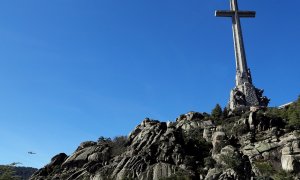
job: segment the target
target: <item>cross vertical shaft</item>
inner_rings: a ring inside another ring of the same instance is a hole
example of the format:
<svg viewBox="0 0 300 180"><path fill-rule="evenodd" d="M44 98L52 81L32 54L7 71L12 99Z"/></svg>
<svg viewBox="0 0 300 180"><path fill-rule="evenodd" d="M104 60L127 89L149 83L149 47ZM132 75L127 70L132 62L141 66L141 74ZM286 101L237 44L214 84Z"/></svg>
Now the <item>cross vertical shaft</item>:
<svg viewBox="0 0 300 180"><path fill-rule="evenodd" d="M251 83L251 74L249 73L246 59L246 55L244 45L242 32L240 20L240 17L255 17L255 12L253 11L239 11L237 0L230 0L230 11L216 11L216 16L219 17L231 17L232 19L232 26L233 34L234 46L236 62L236 86L241 85L246 82Z"/></svg>
<svg viewBox="0 0 300 180"><path fill-rule="evenodd" d="M236 61L236 72L240 74L243 81L240 81L238 78L236 81L236 85L240 85L245 81L249 82L249 78L247 63L246 59L246 55L244 46L243 37L242 33L240 20L238 12L238 7L237 0L231 0L231 10L235 12L234 15L233 17L232 15L232 25L233 33L234 45Z"/></svg>

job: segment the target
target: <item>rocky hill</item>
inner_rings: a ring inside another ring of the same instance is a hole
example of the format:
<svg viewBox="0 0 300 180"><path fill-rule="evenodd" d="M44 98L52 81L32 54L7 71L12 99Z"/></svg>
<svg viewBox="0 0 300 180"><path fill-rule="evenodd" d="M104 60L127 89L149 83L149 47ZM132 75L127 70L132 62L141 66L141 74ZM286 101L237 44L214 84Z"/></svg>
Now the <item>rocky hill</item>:
<svg viewBox="0 0 300 180"><path fill-rule="evenodd" d="M242 109L229 113L217 106L210 115L206 113L191 112L181 115L173 122L161 122L146 118L126 137L119 137L112 139L102 137L96 142L90 141L81 143L74 153L69 156L63 153L54 156L49 164L35 173L31 178L32 180L47 179L79 180L83 179L98 180L118 179L116 180L131 179L153 180L166 179L231 180L270 179L280 180L287 179L299 179L300 161L300 116L300 99L295 103L282 109L273 108L263 109L256 108Z"/></svg>
<svg viewBox="0 0 300 180"><path fill-rule="evenodd" d="M15 166L9 165L0 165L0 180L8 180L12 179L21 180L28 180L33 173L38 170L38 169L30 167Z"/></svg>

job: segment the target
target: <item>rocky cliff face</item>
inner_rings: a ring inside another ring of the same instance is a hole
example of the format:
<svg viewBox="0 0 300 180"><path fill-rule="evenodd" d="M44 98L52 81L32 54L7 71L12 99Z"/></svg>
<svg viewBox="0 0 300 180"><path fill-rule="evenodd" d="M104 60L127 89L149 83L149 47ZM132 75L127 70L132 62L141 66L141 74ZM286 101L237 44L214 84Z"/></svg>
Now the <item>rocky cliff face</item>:
<svg viewBox="0 0 300 180"><path fill-rule="evenodd" d="M251 112L246 112L239 115L231 115L225 118L222 126L218 126L212 121L210 117L196 112L190 112L177 118L175 122L162 122L146 119L132 131L127 138L121 138L113 140L102 138L97 142L83 142L72 155L68 156L63 153L59 154L52 158L50 163L43 168L37 171L31 178L32 180L43 179L57 179L76 180L83 179L98 180L115 179L119 180L126 179L140 179L144 180L175 179L223 180L236 179L246 180L252 177L257 179L262 178L279 179L300 177L296 174L300 169L300 131L285 130L285 122L280 118L273 117L271 118L262 113L258 116L255 109Z"/></svg>

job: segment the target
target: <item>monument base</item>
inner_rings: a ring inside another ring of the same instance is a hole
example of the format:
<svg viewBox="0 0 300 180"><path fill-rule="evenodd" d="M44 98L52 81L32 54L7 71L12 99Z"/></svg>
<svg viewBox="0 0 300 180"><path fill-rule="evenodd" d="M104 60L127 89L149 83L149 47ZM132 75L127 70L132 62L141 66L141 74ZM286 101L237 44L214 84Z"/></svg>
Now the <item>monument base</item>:
<svg viewBox="0 0 300 180"><path fill-rule="evenodd" d="M263 90L255 88L251 83L247 82L244 83L244 84L236 86L235 88L231 90L230 96L230 100L228 105L230 110L233 110L238 108L249 107L253 107L251 106L258 107L267 107L270 100L265 96L263 96Z"/></svg>

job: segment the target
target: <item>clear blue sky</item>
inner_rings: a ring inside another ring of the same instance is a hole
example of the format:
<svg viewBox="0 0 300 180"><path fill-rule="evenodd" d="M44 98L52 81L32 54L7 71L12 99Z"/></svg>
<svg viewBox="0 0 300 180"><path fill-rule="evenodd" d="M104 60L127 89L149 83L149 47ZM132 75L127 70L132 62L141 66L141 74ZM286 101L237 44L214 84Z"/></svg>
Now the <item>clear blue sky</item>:
<svg viewBox="0 0 300 180"><path fill-rule="evenodd" d="M50 161L51 157L60 152L72 153L82 141L95 140L100 136L113 137L119 135L126 135L146 117L163 121L174 120L178 115L191 111L210 112L217 102L224 107L228 100L230 91L234 86L235 67L231 27L231 20L227 18L214 18L214 9L229 9L229 0L100 0L51 0L46 1L34 0L19 1L11 0L1 0L0 6L0 164L19 162L26 166L41 167ZM293 0L278 1L274 0L240 0L240 9L257 11L256 19L242 19L248 63L252 71L253 80L256 87L265 89L265 95L271 98L271 107L295 100L300 93L300 52L300 17L299 10L300 2ZM27 151L35 151L37 155L28 155Z"/></svg>

